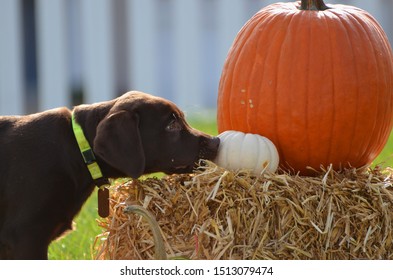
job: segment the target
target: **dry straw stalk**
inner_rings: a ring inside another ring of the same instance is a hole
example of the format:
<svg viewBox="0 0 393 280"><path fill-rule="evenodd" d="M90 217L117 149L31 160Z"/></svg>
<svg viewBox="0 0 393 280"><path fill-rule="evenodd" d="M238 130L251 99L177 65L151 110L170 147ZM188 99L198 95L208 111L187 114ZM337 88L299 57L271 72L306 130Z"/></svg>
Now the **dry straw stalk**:
<svg viewBox="0 0 393 280"><path fill-rule="evenodd" d="M393 259L393 200L392 173L390 169L373 168L366 171L351 169L338 174L330 168L321 171L319 176L311 177L283 174L265 174L259 177L254 177L244 172L234 173L223 169L210 162L206 162L194 174L169 176L159 179L134 180L111 189L111 216L99 222L104 231L96 240L97 259L145 259L164 258L162 254L170 259L178 258L195 259ZM150 213L160 226L149 226L148 220L136 214L123 212L129 205L140 205ZM163 244L158 244L154 232L162 235Z"/></svg>

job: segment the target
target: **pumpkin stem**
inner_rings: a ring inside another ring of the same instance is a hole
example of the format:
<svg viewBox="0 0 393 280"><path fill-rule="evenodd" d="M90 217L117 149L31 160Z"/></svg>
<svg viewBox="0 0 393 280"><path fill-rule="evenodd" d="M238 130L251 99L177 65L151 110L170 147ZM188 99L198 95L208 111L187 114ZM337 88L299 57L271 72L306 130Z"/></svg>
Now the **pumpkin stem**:
<svg viewBox="0 0 393 280"><path fill-rule="evenodd" d="M324 3L324 1L322 0L302 0L300 6L299 10L306 10L319 11L323 11L330 8Z"/></svg>

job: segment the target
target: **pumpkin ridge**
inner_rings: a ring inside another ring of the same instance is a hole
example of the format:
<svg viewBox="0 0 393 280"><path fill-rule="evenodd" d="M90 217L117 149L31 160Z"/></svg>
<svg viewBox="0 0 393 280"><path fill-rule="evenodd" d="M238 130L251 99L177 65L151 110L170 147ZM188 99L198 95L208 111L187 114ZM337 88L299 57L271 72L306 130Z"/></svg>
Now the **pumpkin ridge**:
<svg viewBox="0 0 393 280"><path fill-rule="evenodd" d="M331 114L331 120L329 123L330 127L329 131L330 139L336 136L334 134L334 129L335 123L334 121L336 117L335 102L335 83L334 74L332 74L331 77L331 91L330 89L331 95L332 107ZM333 40L331 36L328 36L329 40L329 49L328 47L331 73L335 73L335 69L334 56L332 52L332 44L333 46L332 40ZM332 144L330 143L327 147L327 152L325 158L325 162L328 162L332 154ZM324 16L323 18L326 26L327 33L331 35L331 31L330 22L327 18L323 12Z"/></svg>
<svg viewBox="0 0 393 280"><path fill-rule="evenodd" d="M233 63L234 67L231 67L232 71L231 73L230 80L229 92L235 92L235 96L231 98L226 98L228 99L229 107L232 108L234 103L237 102L237 96L239 93L234 89L237 85L233 82L234 78L234 72L238 73L239 61L242 61L239 58L243 56L245 52L245 46L247 42L246 40L242 40L242 44L231 49L233 52L231 61L227 61L224 63ZM242 28L238 35L235 39L233 45L234 47L236 42L238 42L242 37L247 35L247 37L251 36L258 24L250 24L253 23L250 19L246 24L246 26L250 27L250 25L253 25L251 29ZM230 126L235 128L239 127L239 122L243 118L239 118L239 116L233 114L229 114L229 118ZM230 57L230 55L227 56ZM226 85L226 83L223 84Z"/></svg>
<svg viewBox="0 0 393 280"><path fill-rule="evenodd" d="M276 39L279 33L270 34L273 32L269 30L268 31L266 26L270 26L274 21L281 21L281 15L274 15L264 14L264 19L258 22L256 26L258 30L253 32L260 32L264 35L257 36L253 34L257 39L256 49L255 53L254 62L250 68L252 69L250 77L248 82L249 86L246 96L245 100L246 104L246 116L251 116L247 120L247 131L245 132L260 133L249 123L254 121L252 116L248 113L252 110L260 110L260 114L258 114L263 120L263 115L265 115L266 106L262 106L263 104L259 98L253 98L259 96L261 88L265 87L264 86L264 81L266 71L266 67L264 67L260 76L254 70L254 68L257 64L258 60L257 58L259 54L263 53L263 60L259 61L259 65L265 65L270 52L274 48L274 44L270 43L267 48L265 40L274 42ZM261 47L264 43L265 47ZM258 78L259 76L259 79L254 78L254 76ZM254 81L251 84L250 81ZM273 137L270 134L269 137Z"/></svg>
<svg viewBox="0 0 393 280"><path fill-rule="evenodd" d="M309 99L313 97L310 88L311 77L313 73L309 70L311 66L311 54L312 49L310 46L312 45L311 34L311 30L312 18L315 14L315 12L305 11L300 11L298 15L301 18L296 22L298 26L297 28L298 32L294 33L302 32L304 39L308 41L301 47L303 48L302 57L305 62L302 67L303 73L299 73L302 77L304 82L300 83L296 91L297 99L299 98L299 92L302 92L302 104L301 112L305 112L303 114L299 114L299 110L298 106L294 106L294 111L292 111L292 119L297 120L295 119L299 118L299 126L302 126L295 129L300 129L306 132L304 134L304 139L298 139L298 144L299 153L297 157L301 158L312 164L314 160L312 156L312 141L310 140L311 134L309 117L314 117L310 113L311 108ZM301 55L299 51L294 55ZM302 119L297 115L302 115L304 119Z"/></svg>
<svg viewBox="0 0 393 280"><path fill-rule="evenodd" d="M307 26L307 34L306 30L302 31L306 34L307 41L304 43L307 47L304 66L305 67L304 92L304 120L305 142L304 146L308 147L305 151L303 157L309 163L311 167L317 168L321 163L315 160L315 154L320 148L320 144L324 139L324 126L319 124L324 121L323 111L320 110L320 104L323 103L324 95L323 97L324 92L320 91L321 85L324 85L326 81L323 75L324 66L323 53L315 42L319 45L323 39L319 39L325 32L326 28L320 19L321 16L325 15L325 12L318 12L302 11L304 20L301 24L303 26ZM318 64L318 71L315 70L315 64ZM313 71L309 69L314 69Z"/></svg>
<svg viewBox="0 0 393 280"><path fill-rule="evenodd" d="M332 121L332 128L331 137L329 143L330 148L327 160L323 165L333 164L335 168L340 168L342 164L347 164L349 152L351 145L350 141L342 141L347 138L342 134L347 134L350 127L347 126L343 128L343 121L347 121L348 117L347 112L349 112L347 108L344 109L340 104L346 104L347 107L351 104L347 104L348 100L343 99L345 89L346 90L352 90L351 86L346 85L347 81L341 76L343 71L348 73L354 69L342 69L350 66L346 64L343 66L343 60L347 60L347 54L341 53L336 55L332 51L333 81L332 95L333 103L332 108L335 108L334 113L334 118ZM342 12L339 10L331 10L331 16L335 17L334 21L328 21L331 46L330 44L330 51L338 49L338 45L345 45L344 49L347 49L349 38L347 30L343 23L341 14L336 14ZM344 33L345 35L345 41L342 41ZM336 70L341 68L341 71ZM332 32L331 30L336 30Z"/></svg>
<svg viewBox="0 0 393 280"><path fill-rule="evenodd" d="M240 94L236 88L239 86L237 84L233 82L234 78L234 74L232 74L231 81L230 92L235 93L232 97L233 98L229 98L229 107L233 109L233 106L238 106L238 104L236 104L238 100L239 94ZM244 74L245 70L246 69L239 70L238 68L245 66L238 62L242 60L238 58L243 56L245 52L243 46L239 49L238 54L238 56L236 56L234 62L233 73L239 73ZM230 119L231 127L237 127L241 126L242 128L243 124L242 123L238 124L243 120L238 115L230 114Z"/></svg>
<svg viewBox="0 0 393 280"><path fill-rule="evenodd" d="M371 149L375 144L372 136L376 133L374 132L379 130L378 120L381 120L381 110L377 109L374 118L373 124L368 134L366 149L364 149L360 157L365 162L369 160L368 157L372 157L375 155L367 155L367 151ZM360 20L354 16L352 16L359 26L361 26L367 36L367 41L371 48L373 55L373 62L379 65L382 64L377 53L376 46L370 42L374 41L370 39L373 37L373 34L370 34L370 28L364 28L364 20ZM372 100L376 104L376 108L381 108L380 103L386 101L380 98L380 95L376 95L376 97L373 97ZM381 76L380 71L380 67L376 67L376 77L378 77L378 84L376 85L377 89L374 91L380 91L380 78ZM375 20L371 16L367 16L367 20L373 27L373 31L377 30L375 26ZM379 145L382 147L378 147L378 154L382 149L384 145ZM377 33L382 37L380 32ZM382 118L384 120L386 118Z"/></svg>
<svg viewBox="0 0 393 280"><path fill-rule="evenodd" d="M356 139L356 131L359 131L356 129L359 122L359 105L360 87L356 87L356 101L354 104L354 110L350 109L354 112L355 118L354 116L355 123L352 123L350 127L351 132L349 137L352 143L346 151L346 155L342 157L345 159L352 159L352 150L358 148L357 145L353 143L353 139ZM348 29L351 29L352 34L357 26L355 25L351 26L351 22L347 22L347 20L343 20L340 16L340 21L339 21L342 26L347 38L349 47L353 50L357 46L352 41L354 36L349 35ZM360 84L359 83L358 75L359 77L358 63L356 63L352 70L348 69L348 71L352 71L356 72L355 79L356 77L356 84ZM356 62L358 58L355 55L353 51L351 53L352 58L351 61ZM352 20L350 14L346 12L345 16L347 16L349 20ZM340 164L345 164L346 166L347 162L340 162ZM331 164L328 161L327 164ZM359 140L363 141L364 139Z"/></svg>
<svg viewBox="0 0 393 280"><path fill-rule="evenodd" d="M233 125L232 120L232 116L226 112L221 107L225 108L226 107L230 107L231 105L231 99L227 98L225 98L222 96L218 96L218 104L219 104L217 113L218 117L217 119L218 127L222 127L220 133L229 129L228 127L232 127ZM226 88L231 88L233 83L232 79L233 75L234 69L233 67L230 67L230 74L228 70L227 70L221 75L223 76L220 82L219 89L220 90L226 91L225 87ZM228 69L229 67L229 61L225 61L224 64L224 69ZM232 53L231 50L228 55ZM223 89L220 88L223 87Z"/></svg>
<svg viewBox="0 0 393 280"><path fill-rule="evenodd" d="M228 107L230 106L228 98L223 98L226 96L220 95L219 95L217 99L218 108L217 109L217 126L222 129L219 129L219 133L229 129L230 128L227 128L232 126L227 123L231 124L230 117L230 115L225 112L222 108ZM222 79L220 83L222 83L222 87L224 88L223 84L224 85L228 85L226 84L230 83L232 84L232 81L228 82L226 81L229 80L229 74L227 73L223 73L222 75ZM219 92L220 90L224 90L226 89L221 89L221 85L219 85Z"/></svg>
<svg viewBox="0 0 393 280"><path fill-rule="evenodd" d="M277 148L282 162L283 162L287 163L286 159L286 155L285 155L280 147L282 147L282 144L280 140L281 137L279 137L278 125L274 125L274 130L273 128L274 134L271 136L267 136L273 141ZM281 111L280 113L278 109L279 108L278 87L279 83L278 80L278 76L276 76L276 80L275 81L273 99L274 97L274 107L273 105L274 113L274 123L278 123L279 121L279 115L281 115ZM288 24L288 27L284 36L283 37L284 39L280 45L279 55L277 61L276 66L277 64L277 70L275 71L279 72L280 66L280 60L282 60L282 49L284 45L284 42L287 38L288 34L287 34L289 30L293 28L293 22L296 17L296 13L291 13L291 18Z"/></svg>
<svg viewBox="0 0 393 280"><path fill-rule="evenodd" d="M258 160L259 161L261 154L261 153L260 149L256 149L256 154L255 156ZM257 142L256 146L261 147L261 142L262 142L260 138L257 138L256 141ZM271 154L269 154L269 158L271 158ZM265 145L264 148L266 147ZM269 150L269 147L268 148Z"/></svg>
<svg viewBox="0 0 393 280"><path fill-rule="evenodd" d="M268 150L268 154L269 154L268 158L272 159L274 158L273 155L275 154L272 149L272 146L268 144L266 140L264 140L264 144L265 146ZM274 166L272 160L267 164L269 164L267 168L267 169L271 169L271 166ZM258 159L260 155L259 154L259 150L258 153ZM263 140L258 140L261 141Z"/></svg>
<svg viewBox="0 0 393 280"><path fill-rule="evenodd" d="M277 147L282 147L282 140L281 140L293 125L294 124L282 122L282 116L285 116L283 110L279 110L280 107L279 102L282 98L278 95L285 96L285 100L292 100L293 98L291 91L285 92L279 89L281 82L279 73L281 73L282 69L286 69L288 63L286 59L283 58L284 50L283 50L286 45L293 40L289 34L294 30L299 30L301 27L297 19L299 15L297 11L285 16L286 18L290 17L287 27L284 34L282 36L283 39L277 44L281 47L277 50L278 54L274 64L277 65L275 73L274 85L273 94L272 95L274 99L274 126L273 124L274 135L265 135L272 140ZM282 162L286 163L286 158L285 154L283 154L281 149L278 149L281 161ZM286 129L279 130L277 123L285 123ZM291 112L286 113L294 113L292 108ZM284 74L285 78L289 75ZM276 40L276 38L272 38L272 40ZM282 24L283 22L279 23ZM283 79L286 80L287 78Z"/></svg>
<svg viewBox="0 0 393 280"><path fill-rule="evenodd" d="M359 158L359 164L363 164L362 162L368 161L368 159L364 160L367 156L367 151L371 149L374 144L373 137L372 138L373 133L377 127L377 120L380 119L380 110L376 109L376 113L374 117L373 125L372 126L366 135L368 137L357 137L353 136L352 139L360 139L357 141L361 141L365 143L360 145L368 148L364 149ZM357 30L361 28L362 33L365 33L367 37L366 41L372 51L374 55L373 62L378 64L374 46L369 42L373 42L370 39L370 35L364 27L362 23L364 21L359 21L354 15L348 14L352 21L356 21L357 24L353 25ZM380 108L382 106L378 106L379 100L380 98L378 94L375 101L373 97L372 99L373 103L377 104L377 108ZM363 124L358 121L362 117L357 111L356 121L360 126ZM359 92L360 88L357 87L358 96L357 97L357 102L360 102ZM380 77L379 73L376 73L377 77ZM379 72L379 67L377 67L376 71ZM351 145L352 149L356 145ZM355 75L358 79L359 74ZM354 57L355 60L359 58ZM360 131L357 128L356 131ZM358 67L356 69L358 72ZM356 81L359 83L359 80ZM352 156L352 153L349 154ZM351 44L353 46L355 45Z"/></svg>
<svg viewBox="0 0 393 280"><path fill-rule="evenodd" d="M277 80L273 79L269 80L270 75L267 75L268 69L266 66L267 61L270 57L270 53L275 49L275 45L270 43L268 47L260 47L265 44L264 39L266 38L272 41L276 41L278 36L279 36L279 32L274 32L276 33L270 35L270 32L264 32L267 34L264 36L260 36L258 42L257 53L263 53L264 58L260 63L265 66L262 70L261 76L258 84L254 84L249 87L256 87L255 92L250 90L250 94L251 93L255 95L260 95L260 91L265 89L267 84L272 83L272 87L275 87L270 90L269 98L262 100L255 98L257 103L254 107L261 111L258 115L258 122L265 126L268 125L270 126L269 132L265 136L270 139L274 139L274 142L279 142L277 127L275 124L278 119L277 115L278 113L276 108L277 98ZM273 118L272 122L266 124L266 117L265 109L270 110L269 106L262 106L267 103L267 105L274 104L274 106L270 106L272 110L270 114ZM269 20L262 23L259 25L270 25L272 20L277 20L281 21L281 19L276 15ZM260 133L256 127L252 127L252 125L249 125L249 130L254 133ZM278 63L280 59L280 55L278 55L274 63ZM293 14L285 16L287 17L292 16L289 20L289 25L293 18ZM251 115L248 119L249 122L252 121ZM287 36L283 36L284 39Z"/></svg>
<svg viewBox="0 0 393 280"><path fill-rule="evenodd" d="M311 69L311 57L309 54L307 57L306 55L307 61L307 75L305 85L306 85L305 89L305 107L304 122L305 126L304 130L307 132L306 135L306 146L310 147L312 145L311 149L315 148L312 146L314 146L310 138L309 132L310 122L309 123L310 115L310 109L314 111L314 108L310 108L310 103L309 99L312 98L312 90L310 89L311 85L311 71L308 70ZM310 42L311 40L312 42L312 27L310 23L311 21L311 17L313 13L309 12L307 12L307 18L305 17L303 18L307 19L308 34L307 36ZM309 147L307 150L306 151L305 157L308 163L313 163L314 160L312 156L311 157L312 152ZM308 43L308 53L312 52Z"/></svg>
<svg viewBox="0 0 393 280"><path fill-rule="evenodd" d="M253 87L260 88L260 84L263 79L256 79L260 76L254 70L257 64L263 65L264 61L258 61L257 57L255 57L252 64L248 65L251 73L248 78L247 82L248 86L245 88L242 87L241 92L242 98L240 98L240 104L245 107L245 112L246 128L244 132L248 133L253 130L251 125L252 119L246 117L253 114L249 114L249 110L256 110L259 106L259 101L257 104L253 103L256 99L252 97L258 92L254 91ZM263 24L259 21L255 26L252 33L253 34L249 36L257 37L253 32L260 32L259 30L261 29ZM252 47L253 53L259 54L259 43ZM257 41L261 41L262 36L258 36L261 38ZM270 17L266 16L267 20ZM254 82L248 82L252 80ZM249 49L248 50L249 53Z"/></svg>
<svg viewBox="0 0 393 280"><path fill-rule="evenodd" d="M219 116L218 121L218 125L220 126L223 122L223 126L225 124L221 132L228 130L227 126L232 127L233 125L232 120L232 116L223 110L219 110L223 116ZM219 87L221 87L222 82L223 88L225 84L225 87L223 90L226 91L226 87L227 88L231 89L233 84L233 72L235 71L234 67L230 67L230 71L226 70L225 77L224 75L223 79L220 83ZM220 106L224 108L227 107L231 107L231 99L227 98L220 98L220 95L218 98L218 104L222 104ZM228 60L224 62L224 70L229 68L230 60L229 62ZM233 50L231 50L228 55L234 55L232 51ZM221 121L221 119L225 120Z"/></svg>

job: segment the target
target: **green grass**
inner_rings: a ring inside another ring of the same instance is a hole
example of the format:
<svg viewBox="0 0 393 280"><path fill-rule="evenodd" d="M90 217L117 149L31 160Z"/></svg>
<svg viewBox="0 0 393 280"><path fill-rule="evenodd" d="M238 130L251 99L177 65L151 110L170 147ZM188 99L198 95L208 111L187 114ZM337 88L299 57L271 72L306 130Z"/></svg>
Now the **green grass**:
<svg viewBox="0 0 393 280"><path fill-rule="evenodd" d="M378 164L382 164L382 166L393 166L393 132L392 132L388 141L386 145L380 154L374 161L374 163Z"/></svg>
<svg viewBox="0 0 393 280"><path fill-rule="evenodd" d="M53 242L49 248L48 257L49 259L58 260L77 260L94 259L93 248L92 248L96 236L102 232L101 228L98 226L97 221L99 217L97 211L97 191L94 191L93 195L89 198L83 207L82 210L74 221L74 230L70 232L58 240Z"/></svg>
<svg viewBox="0 0 393 280"><path fill-rule="evenodd" d="M96 236L102 232L96 221L99 218L97 212L97 192L95 192L88 200L75 220L76 229L61 239L53 242L49 249L49 258L54 259L73 260L90 259L94 258L94 253L92 248ZM217 135L217 129L213 117L207 118L202 118L198 117L198 122L190 120L190 124L194 127L200 130L213 135ZM385 148L375 161L376 163L380 163L384 162L384 166L393 166L393 132Z"/></svg>

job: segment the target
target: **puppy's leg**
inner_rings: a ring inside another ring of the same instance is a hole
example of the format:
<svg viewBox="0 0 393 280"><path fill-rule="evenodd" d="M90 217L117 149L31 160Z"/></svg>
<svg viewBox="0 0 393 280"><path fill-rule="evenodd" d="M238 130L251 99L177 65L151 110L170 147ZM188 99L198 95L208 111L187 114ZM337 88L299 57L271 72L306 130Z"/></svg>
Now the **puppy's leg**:
<svg viewBox="0 0 393 280"><path fill-rule="evenodd" d="M23 230L18 229L14 231L12 235L5 242L0 250L4 254L0 254L0 258L8 259L21 260L42 260L47 259L47 252L49 243L45 237L39 235L39 230L35 229L35 225L34 227L23 227Z"/></svg>

